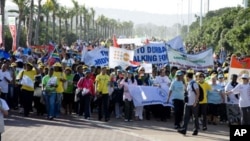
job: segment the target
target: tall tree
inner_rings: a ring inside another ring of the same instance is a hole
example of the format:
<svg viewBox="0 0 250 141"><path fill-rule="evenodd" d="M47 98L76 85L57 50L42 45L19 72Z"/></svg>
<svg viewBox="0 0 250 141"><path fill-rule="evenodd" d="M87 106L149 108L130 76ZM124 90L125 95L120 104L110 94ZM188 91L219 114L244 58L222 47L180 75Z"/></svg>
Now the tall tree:
<svg viewBox="0 0 250 141"><path fill-rule="evenodd" d="M18 13L18 22L17 29L17 33L16 37L17 43L16 42L17 47L19 46L21 31L22 33L22 28L21 24L23 21L25 25L25 15L28 14L28 10L27 5L28 0L12 0L14 4L15 3L18 7L18 10L9 10L9 12L13 12Z"/></svg>
<svg viewBox="0 0 250 141"><path fill-rule="evenodd" d="M41 5L41 1L43 0L38 0L37 15L36 23L35 30L35 36L34 43L35 45L39 45L39 35L40 29L39 31L40 27L41 13L42 6Z"/></svg>
<svg viewBox="0 0 250 141"><path fill-rule="evenodd" d="M34 6L34 0L30 0L30 8L29 19L28 30L27 34L26 43L27 47L30 47L32 44L32 40L33 26L33 20Z"/></svg>
<svg viewBox="0 0 250 141"><path fill-rule="evenodd" d="M75 32L78 37L78 29L79 31L78 26L78 21L79 11L79 7L80 9L78 2L76 0L72 0L72 2L74 6L74 10L75 22Z"/></svg>
<svg viewBox="0 0 250 141"><path fill-rule="evenodd" d="M2 19L2 24L1 22L2 26L2 33L0 33L2 36L2 42L4 46L5 44L5 29L4 28L5 22L4 18L5 20L5 4L6 0L0 0L0 9L1 7L0 15Z"/></svg>

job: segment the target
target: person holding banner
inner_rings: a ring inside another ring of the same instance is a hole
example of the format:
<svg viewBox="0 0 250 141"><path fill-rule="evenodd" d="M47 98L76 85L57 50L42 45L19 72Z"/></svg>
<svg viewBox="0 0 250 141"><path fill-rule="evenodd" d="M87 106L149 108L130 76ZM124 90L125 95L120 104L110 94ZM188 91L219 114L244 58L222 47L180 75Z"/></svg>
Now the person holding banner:
<svg viewBox="0 0 250 141"><path fill-rule="evenodd" d="M169 87L171 83L171 81L167 75L166 76L166 72L164 68L163 67L160 71L160 75L156 77L154 82L154 86L157 86L163 89L164 91L169 92ZM160 117L161 121L166 121L167 118L170 117L171 111L171 107L169 106L163 106L162 104L158 104L156 105L151 105L152 107L152 112L153 112Z"/></svg>
<svg viewBox="0 0 250 141"><path fill-rule="evenodd" d="M172 82L169 89L169 93L167 101L168 104L171 98L173 102L174 108L175 121L174 126L175 124L175 129L181 128L180 127L180 125L182 121L184 109L184 99L185 85L183 79L183 75L184 75L182 71L181 70L177 70L175 75L176 77L176 79L172 81Z"/></svg>
<svg viewBox="0 0 250 141"><path fill-rule="evenodd" d="M149 78L147 74L145 74L145 68L143 67L139 67L138 71L138 75L135 76L135 78L137 82L138 85L142 85L147 86L149 85ZM136 120L143 120L143 106L138 106L134 109L136 110L135 117L136 115ZM150 106L145 106L145 111L146 119L149 120L150 120L150 113L151 111Z"/></svg>
<svg viewBox="0 0 250 141"><path fill-rule="evenodd" d="M120 87L119 85L120 89L122 87L124 88L123 95L123 99L125 103L125 120L124 120L125 122L130 121L132 121L132 117L133 109L134 106L133 105L132 97L128 89L128 85L137 85L137 83L136 79L135 79L132 71L130 70L126 72L128 73L127 74L125 78L120 82ZM142 115L141 117L138 118L142 119Z"/></svg>

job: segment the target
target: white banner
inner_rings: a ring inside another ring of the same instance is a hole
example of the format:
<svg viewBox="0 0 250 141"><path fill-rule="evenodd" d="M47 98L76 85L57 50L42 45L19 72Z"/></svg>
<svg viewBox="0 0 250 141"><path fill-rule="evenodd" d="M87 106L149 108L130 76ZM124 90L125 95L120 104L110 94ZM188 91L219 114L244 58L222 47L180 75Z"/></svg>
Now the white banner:
<svg viewBox="0 0 250 141"><path fill-rule="evenodd" d="M94 48L96 49L89 51L84 52L86 53L82 53L82 59L80 59L84 61L86 65L91 66L108 66L109 62L108 48Z"/></svg>
<svg viewBox="0 0 250 141"><path fill-rule="evenodd" d="M137 46L141 46L144 44L142 42L144 41L140 38L121 38L119 39L118 37L117 42L119 45L126 44L135 44Z"/></svg>
<svg viewBox="0 0 250 141"><path fill-rule="evenodd" d="M168 60L167 53L166 45L163 43L150 43L135 50L134 61L139 62L144 62L142 61L153 64L160 66L164 66L162 65L168 64Z"/></svg>
<svg viewBox="0 0 250 141"><path fill-rule="evenodd" d="M109 47L109 67L111 68L115 68L116 66L120 66L124 69L128 66L130 66L130 61L133 60L134 52L134 50L129 50L121 48L113 47Z"/></svg>
<svg viewBox="0 0 250 141"><path fill-rule="evenodd" d="M198 70L208 70L206 69L214 66L213 56L213 52L212 48L207 50L207 51L197 54L185 54L175 50L169 47L168 50L168 57L170 66L176 66L182 69L193 68L191 69Z"/></svg>
<svg viewBox="0 0 250 141"><path fill-rule="evenodd" d="M152 68L153 70L152 64L146 63L142 63L141 66L145 69L145 73L152 73Z"/></svg>
<svg viewBox="0 0 250 141"><path fill-rule="evenodd" d="M168 93L168 92L163 89L158 87L146 86L141 86L129 85L128 88L131 95L133 99L133 102L135 106L140 106L149 105L162 104L164 106L172 106L172 104L171 103L167 103ZM171 99L170 101L172 101Z"/></svg>

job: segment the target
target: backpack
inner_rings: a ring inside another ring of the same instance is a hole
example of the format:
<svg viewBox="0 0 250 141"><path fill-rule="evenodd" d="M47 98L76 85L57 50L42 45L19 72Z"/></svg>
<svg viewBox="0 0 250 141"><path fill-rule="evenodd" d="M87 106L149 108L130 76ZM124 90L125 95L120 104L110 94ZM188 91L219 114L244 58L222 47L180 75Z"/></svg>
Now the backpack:
<svg viewBox="0 0 250 141"><path fill-rule="evenodd" d="M200 85L200 84L197 83L197 84L199 88L200 95L199 96L199 101L203 101L204 97L204 93L203 89ZM192 82L191 84L192 90L196 93L195 89L194 88L193 84L197 82Z"/></svg>

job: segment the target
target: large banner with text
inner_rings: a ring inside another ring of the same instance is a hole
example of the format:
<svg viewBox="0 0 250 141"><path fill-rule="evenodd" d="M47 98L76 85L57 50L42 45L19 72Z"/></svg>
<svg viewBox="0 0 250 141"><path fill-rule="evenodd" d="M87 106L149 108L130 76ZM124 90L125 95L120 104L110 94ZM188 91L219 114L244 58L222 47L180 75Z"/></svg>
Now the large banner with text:
<svg viewBox="0 0 250 141"><path fill-rule="evenodd" d="M176 66L179 68L184 69L191 68L195 70L207 70L207 68L210 68L214 66L213 53L213 52L212 48L205 51L201 53L197 54L186 54L175 50L169 47L167 52L170 66Z"/></svg>
<svg viewBox="0 0 250 141"><path fill-rule="evenodd" d="M124 70L127 66L131 66L130 61L133 60L134 54L134 50L129 50L121 48L113 47L109 47L109 67L111 68L115 68L117 66L121 66Z"/></svg>
<svg viewBox="0 0 250 141"><path fill-rule="evenodd" d="M82 59L85 63L86 65L91 66L108 66L109 62L109 55L108 55L109 53L108 48L95 48L94 50L88 51L84 53L82 57L84 59Z"/></svg>
<svg viewBox="0 0 250 141"><path fill-rule="evenodd" d="M135 50L134 59L134 61L141 62L146 62L160 66L162 66L169 63L168 62L167 51L165 43L150 43Z"/></svg>
<svg viewBox="0 0 250 141"><path fill-rule="evenodd" d="M164 106L172 106L172 104L171 103L167 103L168 93L168 92L163 89L158 87L148 86L141 86L129 85L128 88L130 93L133 98L133 102L135 106L153 105L160 104Z"/></svg>

